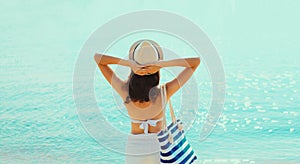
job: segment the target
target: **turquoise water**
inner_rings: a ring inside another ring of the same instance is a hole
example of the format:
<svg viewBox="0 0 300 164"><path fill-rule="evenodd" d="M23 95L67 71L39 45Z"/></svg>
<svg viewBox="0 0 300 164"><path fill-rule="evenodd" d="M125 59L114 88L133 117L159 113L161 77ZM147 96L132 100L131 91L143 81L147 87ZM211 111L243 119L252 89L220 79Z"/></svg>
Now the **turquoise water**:
<svg viewBox="0 0 300 164"><path fill-rule="evenodd" d="M0 163L43 163L61 163L65 162L76 163L123 163L124 155L107 150L87 134L79 120L73 98L73 72L80 49L93 31L114 17L133 11L148 9L159 9L173 12L188 18L199 26L209 37L219 52L224 66L226 78L226 97L224 111L213 133L205 140L201 142L197 139L209 108L211 92L211 81L204 61L195 73L195 78L198 82L199 94L199 106L196 119L191 129L187 133L188 138L199 157L199 161L205 163L260 163L289 162L300 163L300 108L299 104L300 72L299 24L296 20L300 12L298 8L300 3L295 1L281 2L262 2L258 1L246 2L239 2L232 0L219 2L174 2L134 1L127 3L121 1L101 2L97 1L83 2L78 1L68 2L51 2L33 1L29 2L15 1L0 2L1 33L0 46ZM188 56L193 56L194 51L178 40L160 33L139 33L123 38L106 52L121 57L126 56L129 47L127 43L139 37L150 37L183 57ZM106 107L103 113L113 126L123 132L129 132L128 126L129 120L119 117L121 112L116 112L109 85L104 80L97 70L95 76L95 89L98 105ZM180 93L173 97L175 109L179 108ZM118 2L122 8L115 6ZM111 93L107 97L102 94Z"/></svg>

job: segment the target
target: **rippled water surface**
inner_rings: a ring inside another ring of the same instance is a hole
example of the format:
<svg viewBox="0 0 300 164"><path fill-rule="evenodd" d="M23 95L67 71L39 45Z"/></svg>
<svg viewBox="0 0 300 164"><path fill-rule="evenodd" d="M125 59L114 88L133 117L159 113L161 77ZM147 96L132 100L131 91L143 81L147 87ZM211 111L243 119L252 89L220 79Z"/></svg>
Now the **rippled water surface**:
<svg viewBox="0 0 300 164"><path fill-rule="evenodd" d="M299 12L297 1L284 4L276 3L272 4L256 1L252 3L231 1L215 3L203 3L195 5L182 4L172 5L162 2L157 6L149 2L137 2L131 5L124 2L115 2L105 3L93 1L89 2L45 2L39 1L27 3L19 1L1 2L0 13L1 22L0 47L0 163L43 163L121 163L125 160L123 155L106 149L93 139L85 130L78 117L73 97L73 72L80 49L93 31L112 18L128 12L144 9L160 9L172 11L184 16L193 21L207 33L217 49L223 62L226 79L226 98L223 112L214 130L205 141L199 141L199 135L208 111L210 103L212 85L204 58L194 77L197 83L199 98L199 106L196 112L196 118L186 134L199 158L199 162L206 163L249 163L300 162L300 90L300 73L299 24L294 22ZM116 94L112 92L111 88L97 70L95 74L95 92L97 103L103 115L112 126L123 133L129 133L129 120L123 107L119 111L113 98ZM126 57L130 44L141 37L151 38L175 52L182 57L193 56L194 51L180 41L164 34L138 33L124 38L109 49L108 53L121 57ZM172 98L177 115L180 111L181 93ZM123 8L115 8L113 3L122 3ZM173 75L164 75L165 81ZM92 60L94 54L87 54ZM252 11L257 11L251 15Z"/></svg>

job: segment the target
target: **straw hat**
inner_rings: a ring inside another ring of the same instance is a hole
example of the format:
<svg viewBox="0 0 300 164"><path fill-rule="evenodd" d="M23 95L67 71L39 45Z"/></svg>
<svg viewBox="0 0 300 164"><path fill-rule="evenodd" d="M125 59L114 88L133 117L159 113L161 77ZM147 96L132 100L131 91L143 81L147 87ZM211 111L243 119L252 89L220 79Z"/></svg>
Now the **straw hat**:
<svg viewBox="0 0 300 164"><path fill-rule="evenodd" d="M151 40L140 40L136 42L131 46L129 55L129 59L133 60L139 64L145 64L150 63L164 59L163 58L163 54L161 49L159 45L155 42Z"/></svg>

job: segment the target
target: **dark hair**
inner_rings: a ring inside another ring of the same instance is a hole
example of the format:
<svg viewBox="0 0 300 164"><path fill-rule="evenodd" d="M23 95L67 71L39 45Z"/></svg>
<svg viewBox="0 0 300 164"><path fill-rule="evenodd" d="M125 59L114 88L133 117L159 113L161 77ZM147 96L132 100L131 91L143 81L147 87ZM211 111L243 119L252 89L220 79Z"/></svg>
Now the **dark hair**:
<svg viewBox="0 0 300 164"><path fill-rule="evenodd" d="M149 95L149 93L151 89L159 84L159 78L160 80L159 73L159 72L149 75L143 75L143 76L135 74L132 71L130 78L128 82L129 96L130 100L136 102L136 101L143 102L147 102L150 100ZM154 96L158 93L154 92L150 92L151 96ZM126 101L127 103L127 100Z"/></svg>

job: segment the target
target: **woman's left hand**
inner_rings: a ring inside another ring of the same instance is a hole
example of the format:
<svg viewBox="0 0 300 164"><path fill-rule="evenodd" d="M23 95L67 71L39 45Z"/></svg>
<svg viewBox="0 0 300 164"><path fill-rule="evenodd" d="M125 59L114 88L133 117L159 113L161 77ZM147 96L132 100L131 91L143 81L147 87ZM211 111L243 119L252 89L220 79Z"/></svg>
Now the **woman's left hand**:
<svg viewBox="0 0 300 164"><path fill-rule="evenodd" d="M159 71L161 67L154 65L150 65L152 66L147 66L143 69L146 69L147 74L153 74Z"/></svg>
<svg viewBox="0 0 300 164"><path fill-rule="evenodd" d="M154 63L146 64L144 68L145 69L146 69L147 74L153 74L159 71L162 67L156 62Z"/></svg>
<svg viewBox="0 0 300 164"><path fill-rule="evenodd" d="M143 65L137 64L136 62L132 61L131 60L130 66L134 73L140 75L140 76L153 74L157 72L161 69L161 65L160 67L157 63L151 63Z"/></svg>

